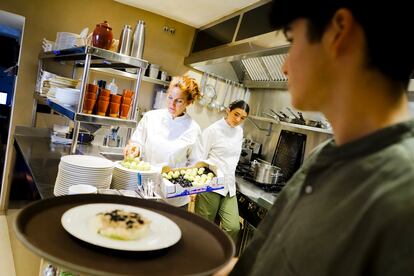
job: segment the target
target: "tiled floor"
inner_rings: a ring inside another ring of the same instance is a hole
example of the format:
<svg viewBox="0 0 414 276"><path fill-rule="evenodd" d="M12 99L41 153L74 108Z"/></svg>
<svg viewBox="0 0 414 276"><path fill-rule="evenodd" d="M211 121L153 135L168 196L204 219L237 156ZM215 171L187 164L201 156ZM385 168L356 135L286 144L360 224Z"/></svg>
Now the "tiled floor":
<svg viewBox="0 0 414 276"><path fill-rule="evenodd" d="M2 215L0 217L0 275L16 275L15 272L12 252L10 242L8 228L7 220L6 216Z"/></svg>
<svg viewBox="0 0 414 276"><path fill-rule="evenodd" d="M31 252L23 245L17 239L13 230L13 224L19 210L9 209L6 216L0 216L0 275L15 276L39 276L40 258L35 255ZM14 266L12 265L14 260Z"/></svg>

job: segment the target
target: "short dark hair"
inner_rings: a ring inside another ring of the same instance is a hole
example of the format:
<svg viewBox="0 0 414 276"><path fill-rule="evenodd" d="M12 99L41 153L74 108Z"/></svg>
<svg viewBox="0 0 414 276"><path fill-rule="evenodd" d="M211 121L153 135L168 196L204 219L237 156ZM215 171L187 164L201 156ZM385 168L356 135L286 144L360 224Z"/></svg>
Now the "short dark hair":
<svg viewBox="0 0 414 276"><path fill-rule="evenodd" d="M414 68L414 40L412 14L412 10L410 1L404 0L395 0L391 2L385 1L361 0L318 0L314 1L300 0L293 1L281 0L273 0L272 8L270 19L273 26L277 29L281 29L285 28L293 21L300 18L308 19L308 38L311 42L320 40L328 24L336 11L341 8L345 8L349 9L364 31L367 44L367 65L371 68L376 69L391 80L403 85L406 89L409 80Z"/></svg>
<svg viewBox="0 0 414 276"><path fill-rule="evenodd" d="M248 104L243 100L236 100L229 104L229 107L230 111L235 110L233 109L239 108L245 111L246 111L247 115L249 114L250 108Z"/></svg>

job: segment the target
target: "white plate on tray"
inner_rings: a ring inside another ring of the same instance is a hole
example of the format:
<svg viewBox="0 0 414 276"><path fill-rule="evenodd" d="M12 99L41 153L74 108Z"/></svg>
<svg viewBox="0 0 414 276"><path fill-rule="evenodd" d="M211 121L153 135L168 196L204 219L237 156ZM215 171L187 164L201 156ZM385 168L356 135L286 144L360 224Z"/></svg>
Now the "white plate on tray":
<svg viewBox="0 0 414 276"><path fill-rule="evenodd" d="M88 204L82 205L69 209L62 215L61 220L62 225L65 230L75 237L90 244L112 249L130 251L152 251L167 248L177 243L181 238L181 231L177 224L168 218L155 212L145 209L129 205L102 203ZM97 233L97 230L92 221L98 213L111 211L115 209L120 209L131 212L136 212L151 221L148 233L143 237L136 240L131 240L127 241L108 238Z"/></svg>

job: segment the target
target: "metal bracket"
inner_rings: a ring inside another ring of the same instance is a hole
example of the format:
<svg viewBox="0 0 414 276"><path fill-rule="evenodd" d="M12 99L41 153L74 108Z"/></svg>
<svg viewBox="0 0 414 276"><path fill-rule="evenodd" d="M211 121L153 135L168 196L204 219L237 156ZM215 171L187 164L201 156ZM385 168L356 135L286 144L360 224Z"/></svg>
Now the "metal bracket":
<svg viewBox="0 0 414 276"><path fill-rule="evenodd" d="M258 126L256 122L254 122L254 120L248 117L247 116L248 121L249 121L258 129L262 131L267 131L267 132L266 136L270 136L272 131L273 123L271 122L269 122L268 128L260 128L262 127Z"/></svg>

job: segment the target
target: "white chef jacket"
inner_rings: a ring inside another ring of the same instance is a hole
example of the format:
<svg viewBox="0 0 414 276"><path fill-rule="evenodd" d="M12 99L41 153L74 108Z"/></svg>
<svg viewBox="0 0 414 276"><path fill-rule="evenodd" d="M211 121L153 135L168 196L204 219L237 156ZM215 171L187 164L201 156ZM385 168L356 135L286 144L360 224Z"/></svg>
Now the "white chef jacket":
<svg viewBox="0 0 414 276"><path fill-rule="evenodd" d="M131 142L137 143L141 145L141 153L143 160L153 165L167 165L173 168L186 167L191 165L200 160L201 154L201 130L198 124L187 114L181 116L174 119L167 109L159 109L146 112L131 137ZM168 203L175 206L183 206L189 202L189 197L185 196L167 200Z"/></svg>
<svg viewBox="0 0 414 276"><path fill-rule="evenodd" d="M207 160L208 162L217 166L224 174L224 189L213 191L226 197L228 193L230 197L234 196L236 192L235 175L235 171L240 157L243 137L243 130L240 126L232 127L223 119L217 121L205 129L202 134L203 140L202 139L203 147L203 159Z"/></svg>

